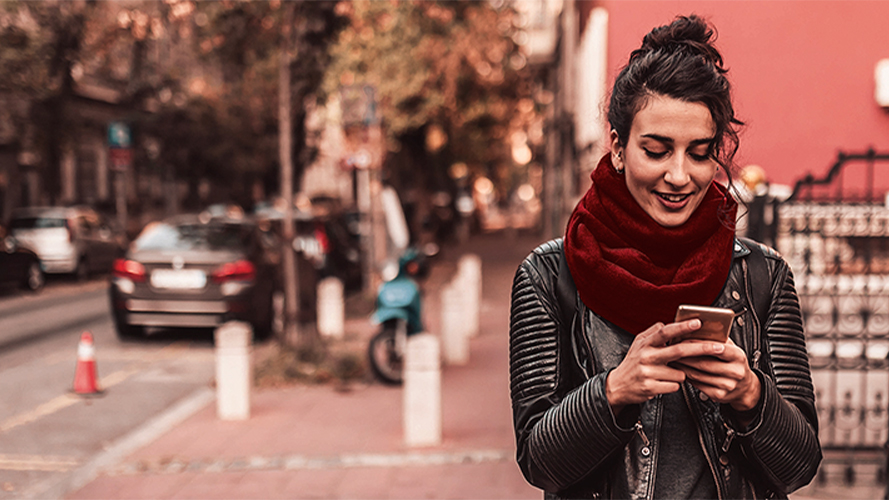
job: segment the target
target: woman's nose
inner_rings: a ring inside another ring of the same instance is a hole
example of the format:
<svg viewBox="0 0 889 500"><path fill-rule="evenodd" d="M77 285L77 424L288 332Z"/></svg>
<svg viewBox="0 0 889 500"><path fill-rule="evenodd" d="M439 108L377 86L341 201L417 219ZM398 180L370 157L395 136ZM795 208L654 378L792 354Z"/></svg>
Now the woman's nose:
<svg viewBox="0 0 889 500"><path fill-rule="evenodd" d="M667 169L664 176L665 181L671 185L680 187L684 186L690 182L690 177L688 165L686 164L687 160L684 155L674 155L674 156L667 166Z"/></svg>

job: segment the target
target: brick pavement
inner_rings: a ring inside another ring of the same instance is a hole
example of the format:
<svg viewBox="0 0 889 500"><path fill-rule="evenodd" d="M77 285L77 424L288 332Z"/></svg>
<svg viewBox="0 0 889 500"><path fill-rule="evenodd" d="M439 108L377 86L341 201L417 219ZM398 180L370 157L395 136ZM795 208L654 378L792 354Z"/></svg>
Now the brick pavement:
<svg viewBox="0 0 889 500"><path fill-rule="evenodd" d="M358 499L439 498L540 499L543 493L525 482L515 463L508 386L508 326L509 292L517 264L539 241L528 237L499 234L475 237L462 248L446 248L425 285L424 320L429 331L437 334L440 317L437 289L456 271L455 261L464 250L479 254L483 262L483 289L480 334L472 340L469 364L459 367L445 366L442 372L442 444L436 447L408 448L403 444L401 390L372 383L353 384L348 392L337 391L331 385L311 386L303 385L253 391L250 420L239 422L217 420L212 403L147 445L100 471L95 479L65 497L71 499L152 499L343 498ZM365 318L350 318L347 330L368 336L372 332Z"/></svg>

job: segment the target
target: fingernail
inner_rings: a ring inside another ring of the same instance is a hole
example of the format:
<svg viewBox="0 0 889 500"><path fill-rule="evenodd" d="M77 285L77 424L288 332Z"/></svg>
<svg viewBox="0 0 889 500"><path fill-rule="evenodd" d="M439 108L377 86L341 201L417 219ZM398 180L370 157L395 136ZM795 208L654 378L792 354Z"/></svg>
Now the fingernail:
<svg viewBox="0 0 889 500"><path fill-rule="evenodd" d="M712 347L713 347L713 351L718 354L723 352L725 348L724 344L715 343Z"/></svg>
<svg viewBox="0 0 889 500"><path fill-rule="evenodd" d="M698 318L691 320L690 326L696 329L701 327L701 323L700 319L696 319Z"/></svg>

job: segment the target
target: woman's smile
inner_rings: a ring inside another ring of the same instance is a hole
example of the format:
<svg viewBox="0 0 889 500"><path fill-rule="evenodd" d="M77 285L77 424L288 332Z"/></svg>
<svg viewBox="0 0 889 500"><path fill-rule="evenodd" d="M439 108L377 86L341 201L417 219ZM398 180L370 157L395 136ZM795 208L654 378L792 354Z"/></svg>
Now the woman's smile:
<svg viewBox="0 0 889 500"><path fill-rule="evenodd" d="M671 209L678 210L685 206L685 203L692 194L690 193L680 194L676 194L655 192L655 194L663 199L663 202L667 208Z"/></svg>

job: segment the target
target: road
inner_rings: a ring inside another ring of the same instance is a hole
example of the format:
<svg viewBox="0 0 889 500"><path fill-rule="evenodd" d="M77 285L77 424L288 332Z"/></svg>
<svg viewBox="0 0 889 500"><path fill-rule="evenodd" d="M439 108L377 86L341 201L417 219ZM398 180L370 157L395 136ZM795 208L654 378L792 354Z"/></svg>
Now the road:
<svg viewBox="0 0 889 500"><path fill-rule="evenodd" d="M143 341L123 343L116 338L107 300L107 277L83 283L54 280L38 295L4 291L0 295L0 500L11 498L57 498L88 476L98 463L125 451L126 445L150 439L150 429L169 421L170 414L187 410L189 404L206 404L212 394L214 355L211 332L186 333L179 331L162 332ZM78 342L83 331L89 331L94 335L95 355L101 393L93 396L77 396L71 391L77 360Z"/></svg>

